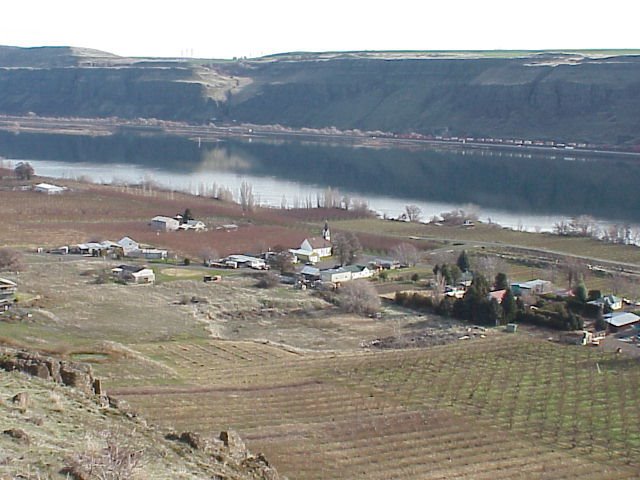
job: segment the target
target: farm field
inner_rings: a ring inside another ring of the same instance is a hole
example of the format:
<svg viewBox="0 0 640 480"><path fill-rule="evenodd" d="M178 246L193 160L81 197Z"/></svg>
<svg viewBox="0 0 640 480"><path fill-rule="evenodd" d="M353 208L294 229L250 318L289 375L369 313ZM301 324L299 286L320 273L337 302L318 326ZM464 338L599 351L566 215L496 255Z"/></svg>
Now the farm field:
<svg viewBox="0 0 640 480"><path fill-rule="evenodd" d="M512 245L524 248L531 248L577 256L638 265L640 264L640 248L633 246L614 245L586 238L566 237L544 233L519 232L514 230L504 229L494 225L478 225L474 228L468 229L458 226L437 226L395 221L382 221L370 219L356 219L332 222L335 228L358 232L383 234L407 238L411 236L422 237L429 241L442 240L469 242L486 242L492 244L502 244L506 247Z"/></svg>
<svg viewBox="0 0 640 480"><path fill-rule="evenodd" d="M203 431L228 426L239 430L253 450L263 451L285 475L302 479L339 478L549 478L632 479L640 473L640 372L638 361L584 348L562 346L530 337L502 335L427 349L339 354L287 353L268 346L215 341L196 344L182 343L138 345L138 352L176 371L183 383L120 386L113 391L152 420L176 429Z"/></svg>

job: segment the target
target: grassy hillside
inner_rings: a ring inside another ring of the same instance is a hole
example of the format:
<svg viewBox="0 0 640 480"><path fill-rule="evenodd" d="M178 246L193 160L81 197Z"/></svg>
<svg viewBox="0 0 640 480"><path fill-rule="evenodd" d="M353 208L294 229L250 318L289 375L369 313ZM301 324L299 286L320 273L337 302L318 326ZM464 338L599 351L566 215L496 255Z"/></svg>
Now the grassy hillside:
<svg viewBox="0 0 640 480"><path fill-rule="evenodd" d="M267 478L239 460L234 458L219 445L215 447L218 460L213 459L212 451L200 451L183 442L166 438L160 430L149 427L143 419L112 407L106 407L76 390L20 373L0 371L0 424L2 428L0 435L0 478L57 479L81 478L86 479L114 479L118 478L165 479L222 478L229 480L245 480ZM279 477L275 474L270 479Z"/></svg>

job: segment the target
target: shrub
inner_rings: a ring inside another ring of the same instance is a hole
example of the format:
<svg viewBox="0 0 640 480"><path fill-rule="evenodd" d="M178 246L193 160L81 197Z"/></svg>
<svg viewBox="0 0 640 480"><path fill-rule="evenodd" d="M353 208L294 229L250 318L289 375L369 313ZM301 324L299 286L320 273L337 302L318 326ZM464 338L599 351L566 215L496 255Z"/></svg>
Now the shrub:
<svg viewBox="0 0 640 480"><path fill-rule="evenodd" d="M18 251L8 248L0 248L0 271L12 271L16 272L22 270L24 267L22 256Z"/></svg>
<svg viewBox="0 0 640 480"><path fill-rule="evenodd" d="M267 289L272 288L276 286L280 283L277 275L271 272L267 272L261 276L256 284L257 288L263 288Z"/></svg>
<svg viewBox="0 0 640 480"><path fill-rule="evenodd" d="M356 280L347 283L341 286L339 292L337 300L339 306L347 313L354 313L360 315L370 315L379 312L381 307L381 303L378 294L373 285L366 281Z"/></svg>

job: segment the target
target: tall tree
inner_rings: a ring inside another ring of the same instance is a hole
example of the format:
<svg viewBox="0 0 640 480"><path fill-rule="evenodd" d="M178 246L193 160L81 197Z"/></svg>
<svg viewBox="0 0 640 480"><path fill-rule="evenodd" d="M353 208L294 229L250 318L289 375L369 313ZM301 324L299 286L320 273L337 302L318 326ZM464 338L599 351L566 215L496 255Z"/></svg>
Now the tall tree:
<svg viewBox="0 0 640 480"><path fill-rule="evenodd" d="M418 261L419 257L418 249L412 244L404 242L397 245L392 248L391 253L392 257L399 262L404 265L415 266Z"/></svg>
<svg viewBox="0 0 640 480"><path fill-rule="evenodd" d="M582 303L586 303L588 298L588 292L584 282L581 281L574 289L574 294L577 300L578 300Z"/></svg>
<svg viewBox="0 0 640 480"><path fill-rule="evenodd" d="M457 261L456 263L458 267L462 272L466 272L469 271L470 267L470 263L466 250L463 250L458 257Z"/></svg>
<svg viewBox="0 0 640 480"><path fill-rule="evenodd" d="M507 289L501 304L503 312L503 316L505 323L510 323L515 319L518 309L515 297L510 289Z"/></svg>
<svg viewBox="0 0 640 480"><path fill-rule="evenodd" d="M417 222L419 221L421 217L422 211L417 205L411 204L405 206L405 214L407 219L411 222Z"/></svg>
<svg viewBox="0 0 640 480"><path fill-rule="evenodd" d="M505 273L499 272L501 273L497 273L495 278L494 285L494 289L497 290L502 290L507 289L509 288L509 284L507 276Z"/></svg>

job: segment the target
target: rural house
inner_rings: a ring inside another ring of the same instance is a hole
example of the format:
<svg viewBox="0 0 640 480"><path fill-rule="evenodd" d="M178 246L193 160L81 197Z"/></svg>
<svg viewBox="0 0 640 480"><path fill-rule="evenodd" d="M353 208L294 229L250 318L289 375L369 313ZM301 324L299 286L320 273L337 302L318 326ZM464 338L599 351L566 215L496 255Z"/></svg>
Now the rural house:
<svg viewBox="0 0 640 480"><path fill-rule="evenodd" d="M608 295L592 301L587 302L588 304L603 308L608 306L612 310L618 310L622 309L623 304L622 299L613 295Z"/></svg>
<svg viewBox="0 0 640 480"><path fill-rule="evenodd" d="M309 239L305 239L302 243L299 249L300 251L304 251L316 253L320 258L330 257L332 254L332 246L331 242L323 238L318 238L314 237Z"/></svg>
<svg viewBox="0 0 640 480"><path fill-rule="evenodd" d="M501 290L497 290L489 292L487 296L488 300L496 299L495 300L499 303L497 304L502 304L503 299L506 294L507 290L503 289Z"/></svg>
<svg viewBox="0 0 640 480"><path fill-rule="evenodd" d="M342 268L351 273L351 280L361 279L365 278L369 278L373 276L373 272L366 266L358 265L349 265Z"/></svg>
<svg viewBox="0 0 640 480"><path fill-rule="evenodd" d="M0 306L5 305L12 303L15 299L15 295L17 291L17 284L10 280L4 278L0 278Z"/></svg>
<svg viewBox="0 0 640 480"><path fill-rule="evenodd" d="M125 236L116 243L122 248L123 255L128 256L131 252L139 249L139 243L127 236Z"/></svg>
<svg viewBox="0 0 640 480"><path fill-rule="evenodd" d="M342 267L338 268L330 269L320 271L320 277L323 282L339 283L344 282L350 281L352 278L350 271Z"/></svg>
<svg viewBox="0 0 640 480"><path fill-rule="evenodd" d="M49 195L56 194L60 194L66 191L68 188L46 183L41 183L34 186L34 192L44 193Z"/></svg>
<svg viewBox="0 0 640 480"><path fill-rule="evenodd" d="M157 216L153 217L150 224L153 229L157 231L176 231L180 226L180 222L174 218L163 216Z"/></svg>
<svg viewBox="0 0 640 480"><path fill-rule="evenodd" d="M117 279L125 282L129 282L138 284L151 283L155 283L155 276L154 271L144 266L126 265L121 265L111 270L113 276Z"/></svg>
<svg viewBox="0 0 640 480"><path fill-rule="evenodd" d="M151 248L138 248L138 249L130 251L127 256L134 258L143 258L149 260L157 260L166 259L168 256L168 251L163 249Z"/></svg>
<svg viewBox="0 0 640 480"><path fill-rule="evenodd" d="M528 294L539 295L549 293L553 291L553 286L551 282L545 280L538 279L525 282L511 284L511 289L515 296L519 296Z"/></svg>

